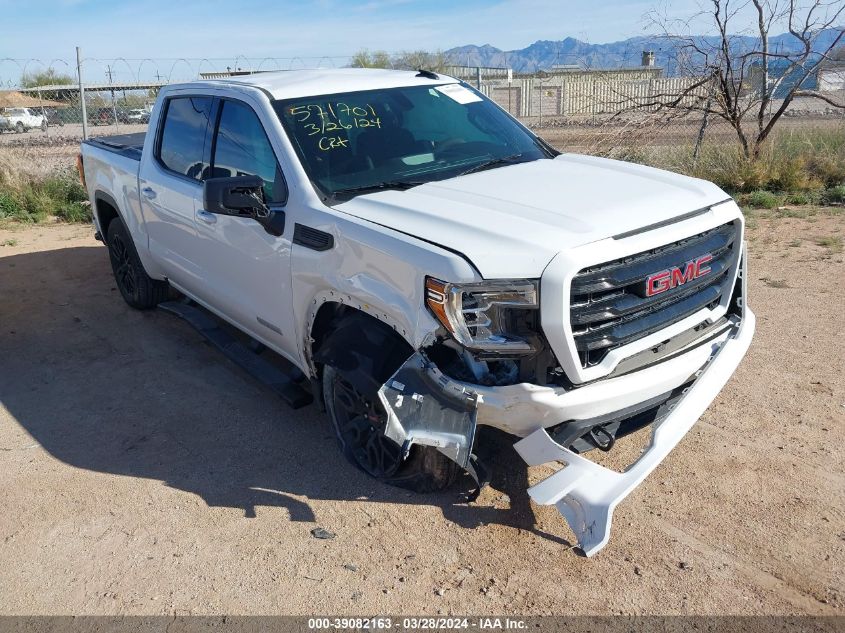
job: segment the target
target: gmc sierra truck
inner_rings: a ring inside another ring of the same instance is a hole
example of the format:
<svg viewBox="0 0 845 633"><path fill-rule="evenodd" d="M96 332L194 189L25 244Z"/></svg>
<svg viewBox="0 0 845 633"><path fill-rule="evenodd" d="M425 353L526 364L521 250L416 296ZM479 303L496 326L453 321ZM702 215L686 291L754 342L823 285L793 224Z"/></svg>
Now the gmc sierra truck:
<svg viewBox="0 0 845 633"><path fill-rule="evenodd" d="M515 450L530 466L556 461L562 468L527 491L536 503L557 505L588 556L607 544L614 507L660 463L694 424L737 367L750 344L756 321L746 302L746 253L743 216L732 198L711 183L639 165L556 151L481 93L456 79L431 72L340 69L265 73L164 87L152 112L148 133L84 141L79 168L93 205L95 229L108 248L117 286L128 305L145 310L160 304L186 318L230 356L289 395L297 406L314 398L324 406L346 458L377 480L419 491L445 488L464 470L483 486L487 469L475 456L476 427L487 424L518 437ZM585 456L593 449L608 451L624 437L648 426L652 438L637 460L621 473L606 468Z"/></svg>

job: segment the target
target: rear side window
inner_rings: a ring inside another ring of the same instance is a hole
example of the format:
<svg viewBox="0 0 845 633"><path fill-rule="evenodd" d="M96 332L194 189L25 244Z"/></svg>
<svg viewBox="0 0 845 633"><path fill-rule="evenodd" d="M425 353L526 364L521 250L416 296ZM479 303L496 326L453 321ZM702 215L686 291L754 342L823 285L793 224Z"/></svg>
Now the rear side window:
<svg viewBox="0 0 845 633"><path fill-rule="evenodd" d="M234 101L224 100L222 106L214 148L212 177L258 176L264 180L265 199L269 202L282 203L286 202L287 190L283 177L268 137L256 113L247 105Z"/></svg>
<svg viewBox="0 0 845 633"><path fill-rule="evenodd" d="M200 180L206 175L208 164L203 161L205 137L211 111L212 101L211 97L176 97L168 100L161 135L159 150L159 158L162 164L170 170L193 179Z"/></svg>

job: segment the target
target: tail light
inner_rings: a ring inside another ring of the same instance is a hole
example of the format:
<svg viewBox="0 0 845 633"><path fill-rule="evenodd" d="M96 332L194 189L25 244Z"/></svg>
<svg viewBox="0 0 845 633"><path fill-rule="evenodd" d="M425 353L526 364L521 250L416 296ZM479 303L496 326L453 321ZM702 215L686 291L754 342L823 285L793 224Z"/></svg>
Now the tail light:
<svg viewBox="0 0 845 633"><path fill-rule="evenodd" d="M85 178L83 158L82 154L77 154L76 165L80 181L83 187L87 190L87 186Z"/></svg>

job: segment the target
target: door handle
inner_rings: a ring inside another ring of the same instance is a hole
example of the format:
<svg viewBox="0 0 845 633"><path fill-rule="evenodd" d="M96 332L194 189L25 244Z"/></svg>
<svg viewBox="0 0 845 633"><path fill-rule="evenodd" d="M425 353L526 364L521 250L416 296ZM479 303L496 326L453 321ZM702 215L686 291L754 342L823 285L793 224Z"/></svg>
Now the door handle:
<svg viewBox="0 0 845 633"><path fill-rule="evenodd" d="M156 191L149 187L145 187L141 189L141 192L146 198L151 199L155 199L157 195Z"/></svg>
<svg viewBox="0 0 845 633"><path fill-rule="evenodd" d="M217 216L214 214L204 210L198 210L196 213L196 218L201 221L209 225L217 223Z"/></svg>

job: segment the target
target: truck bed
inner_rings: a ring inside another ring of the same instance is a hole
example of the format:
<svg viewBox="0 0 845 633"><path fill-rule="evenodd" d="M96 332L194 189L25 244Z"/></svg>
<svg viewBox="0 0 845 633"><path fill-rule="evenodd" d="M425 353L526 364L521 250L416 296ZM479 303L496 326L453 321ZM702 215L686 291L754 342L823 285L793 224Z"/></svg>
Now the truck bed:
<svg viewBox="0 0 845 633"><path fill-rule="evenodd" d="M115 135L93 138L83 142L114 153L120 154L134 160L140 161L146 134L146 132L138 132L129 134Z"/></svg>

